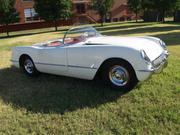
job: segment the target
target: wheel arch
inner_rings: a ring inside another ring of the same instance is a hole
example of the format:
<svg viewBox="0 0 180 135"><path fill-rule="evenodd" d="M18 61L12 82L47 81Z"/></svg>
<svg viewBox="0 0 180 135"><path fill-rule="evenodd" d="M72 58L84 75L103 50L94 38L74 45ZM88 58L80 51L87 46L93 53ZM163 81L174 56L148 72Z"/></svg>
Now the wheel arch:
<svg viewBox="0 0 180 135"><path fill-rule="evenodd" d="M133 70L137 78L137 76L134 68L130 62L122 58L114 57L110 58L109 58L103 61L97 71L94 78L95 78L100 75L102 71L106 64L107 64L113 61L117 61L124 62L129 64Z"/></svg>
<svg viewBox="0 0 180 135"><path fill-rule="evenodd" d="M29 58L32 59L30 56L30 55L23 53L25 54L21 54L19 58L19 66L22 67L23 65L22 66L23 62L22 64L23 60L25 60L25 58Z"/></svg>

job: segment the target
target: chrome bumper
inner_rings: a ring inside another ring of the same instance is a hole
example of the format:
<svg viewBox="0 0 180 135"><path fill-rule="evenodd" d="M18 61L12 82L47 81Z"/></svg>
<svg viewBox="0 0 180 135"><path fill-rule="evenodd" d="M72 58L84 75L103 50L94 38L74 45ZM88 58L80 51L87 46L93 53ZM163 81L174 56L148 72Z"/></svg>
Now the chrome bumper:
<svg viewBox="0 0 180 135"><path fill-rule="evenodd" d="M166 68L168 64L168 59L169 53L166 49L158 58L151 62L148 69L144 70L138 70L141 72L146 72L157 73L157 74L162 72L164 68Z"/></svg>
<svg viewBox="0 0 180 135"><path fill-rule="evenodd" d="M167 67L168 63L168 59L167 61L169 54L167 50L165 52L164 50L164 54L163 52L160 57L161 57L161 61L157 67L155 66L153 66L153 72L156 73L161 73L163 69Z"/></svg>
<svg viewBox="0 0 180 135"><path fill-rule="evenodd" d="M165 61L163 61L160 65L159 67L155 68L153 67L151 71L152 72L157 73L161 73L162 72L164 68L166 68L168 64L167 60Z"/></svg>

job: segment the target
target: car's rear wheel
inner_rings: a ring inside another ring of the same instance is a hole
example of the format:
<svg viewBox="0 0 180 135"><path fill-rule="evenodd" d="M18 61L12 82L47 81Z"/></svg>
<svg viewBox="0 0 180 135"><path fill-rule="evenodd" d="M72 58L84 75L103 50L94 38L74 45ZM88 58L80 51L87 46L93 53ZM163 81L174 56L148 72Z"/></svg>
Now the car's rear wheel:
<svg viewBox="0 0 180 135"><path fill-rule="evenodd" d="M20 62L21 66L21 67L26 74L31 77L36 76L39 74L39 73L35 66L33 61L30 57L26 56L27 57L22 58Z"/></svg>
<svg viewBox="0 0 180 135"><path fill-rule="evenodd" d="M104 69L103 67L102 75L104 82L111 86L113 88L118 90L127 91L131 90L137 85L138 81L134 70L131 65L127 62L122 60L112 60L105 64Z"/></svg>

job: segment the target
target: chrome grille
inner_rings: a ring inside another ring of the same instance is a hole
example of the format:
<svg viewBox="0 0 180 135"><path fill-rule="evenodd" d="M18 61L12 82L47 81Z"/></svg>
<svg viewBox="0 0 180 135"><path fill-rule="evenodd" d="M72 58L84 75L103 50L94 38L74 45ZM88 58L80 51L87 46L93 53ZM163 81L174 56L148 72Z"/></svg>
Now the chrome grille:
<svg viewBox="0 0 180 135"><path fill-rule="evenodd" d="M153 66L156 68L160 66L162 62L164 62L166 59L166 55L164 53L162 54L152 62Z"/></svg>

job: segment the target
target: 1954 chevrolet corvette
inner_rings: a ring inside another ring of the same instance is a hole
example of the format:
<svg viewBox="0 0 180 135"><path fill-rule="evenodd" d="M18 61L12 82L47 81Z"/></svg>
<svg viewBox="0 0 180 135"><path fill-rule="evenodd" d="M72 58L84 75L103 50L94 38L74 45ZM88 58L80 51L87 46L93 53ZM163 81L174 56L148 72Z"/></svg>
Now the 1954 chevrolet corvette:
<svg viewBox="0 0 180 135"><path fill-rule="evenodd" d="M13 65L17 67L22 69L27 75L32 76L36 76L39 72L73 77L82 79L93 80L96 76L100 76L104 82L113 88L124 91L133 89L139 81L144 81L151 77L152 73L160 73L167 65L168 51L164 42L158 38L152 37L120 37L104 36L97 32L94 27L86 26L81 27L77 27L69 29L65 34L63 39L59 39L43 43L33 44L35 45L30 46L14 47L12 53L12 59Z"/></svg>

